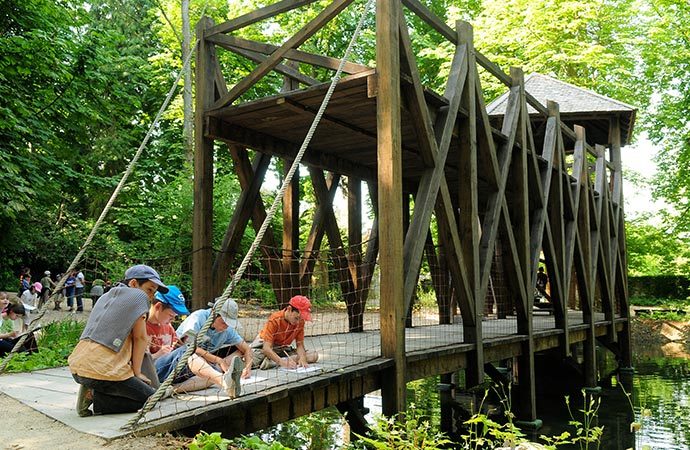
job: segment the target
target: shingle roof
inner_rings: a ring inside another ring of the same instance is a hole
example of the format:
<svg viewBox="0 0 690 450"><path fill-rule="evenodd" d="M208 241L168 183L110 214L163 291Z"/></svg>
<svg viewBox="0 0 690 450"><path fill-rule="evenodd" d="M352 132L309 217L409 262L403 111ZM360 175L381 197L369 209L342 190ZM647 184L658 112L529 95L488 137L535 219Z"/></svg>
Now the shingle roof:
<svg viewBox="0 0 690 450"><path fill-rule="evenodd" d="M599 94L590 90L584 89L542 74L532 73L525 77L525 90L538 100L541 104L546 105L547 100L558 102L560 114L564 118L569 115L586 116L590 114L599 118L603 115L617 115L621 118L622 136L623 145L629 142L634 122L636 111L635 107ZM507 106L508 92L507 92L486 106L489 116L502 116L505 112ZM530 115L539 113L528 104L528 111Z"/></svg>

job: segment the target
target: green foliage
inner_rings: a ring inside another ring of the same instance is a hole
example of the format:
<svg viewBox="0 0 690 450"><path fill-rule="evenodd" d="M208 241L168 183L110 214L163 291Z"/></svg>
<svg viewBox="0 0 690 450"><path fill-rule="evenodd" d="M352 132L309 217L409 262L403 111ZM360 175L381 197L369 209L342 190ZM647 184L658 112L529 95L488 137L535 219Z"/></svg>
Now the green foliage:
<svg viewBox="0 0 690 450"><path fill-rule="evenodd" d="M649 217L645 216L626 221L626 234L628 262L628 268L631 275L686 275L690 269L690 243L686 237L678 235L672 228L652 224Z"/></svg>
<svg viewBox="0 0 690 450"><path fill-rule="evenodd" d="M267 443L262 440L257 436L252 436L248 437L243 437L239 439L233 443L242 449L253 450L290 450L290 447L287 447L278 442Z"/></svg>
<svg viewBox="0 0 690 450"><path fill-rule="evenodd" d="M654 93L641 123L642 127L648 132L650 138L660 149L656 159L658 170L655 182L655 195L662 198L673 206L676 211L672 219L678 231L690 231L690 213L687 192L690 185L690 131L687 113L690 103L690 72L687 65L690 60L690 6L686 0L647 0L641 14L646 25L643 39L640 44L641 57L644 63L641 68L644 81L641 87Z"/></svg>
<svg viewBox="0 0 690 450"><path fill-rule="evenodd" d="M187 445L190 450L228 450L231 441L222 437L220 432L215 432L210 434L203 431L200 431L194 438L192 442Z"/></svg>
<svg viewBox="0 0 690 450"><path fill-rule="evenodd" d="M438 385L441 379L437 376L426 378L409 382L407 383L408 403L413 406L418 417L428 421L434 429L439 429L440 425L440 402L438 390Z"/></svg>
<svg viewBox="0 0 690 450"><path fill-rule="evenodd" d="M360 440L350 445L348 449L358 449L371 448L384 450L385 449L432 450L446 448L447 445L453 443L442 433L435 431L427 417L419 412L415 405L411 403L406 412L399 414L392 418L388 418L381 416L377 417L373 426L371 436L359 436Z"/></svg>
<svg viewBox="0 0 690 450"><path fill-rule="evenodd" d="M243 448L265 450L278 450L296 448L311 450L318 450L332 448L336 446L342 426L343 418L335 408L329 408L318 412L297 418L270 428L259 435L245 436L232 441L233 445Z"/></svg>
<svg viewBox="0 0 690 450"><path fill-rule="evenodd" d="M270 284L257 280L241 279L236 287L233 295L242 299L257 300L259 301L262 307L270 308L277 305L276 297L270 285Z"/></svg>
<svg viewBox="0 0 690 450"><path fill-rule="evenodd" d="M471 418L464 422L467 427L467 433L462 436L462 448L467 449L493 448L497 446L507 445L514 446L524 441L524 435L518 427L513 423L514 415L511 408L511 386L508 384L507 393L504 387L501 385L492 387L502 406L503 414L506 420L502 424L490 418L488 414L484 413L484 404L489 394L489 389L485 390L483 398L477 408L477 412L473 414Z"/></svg>
<svg viewBox="0 0 690 450"><path fill-rule="evenodd" d="M19 353L15 355L8 365L7 372L27 372L56 367L61 367L67 365L67 359L75 347L84 328L85 323L73 320L64 320L53 322L45 326L37 333L38 351L31 354L25 353Z"/></svg>
<svg viewBox="0 0 690 450"><path fill-rule="evenodd" d="M576 418L572 411L569 397L565 396L566 405L571 418L569 424L575 428L575 435L566 436L566 433L550 440L543 435L542 438L554 444L572 444L576 445L582 450L588 450L591 448L599 448L601 444L601 438L603 434L603 427L596 426L596 423L601 402L601 398L590 395L584 389L582 390L583 404L583 408L577 411L582 415Z"/></svg>

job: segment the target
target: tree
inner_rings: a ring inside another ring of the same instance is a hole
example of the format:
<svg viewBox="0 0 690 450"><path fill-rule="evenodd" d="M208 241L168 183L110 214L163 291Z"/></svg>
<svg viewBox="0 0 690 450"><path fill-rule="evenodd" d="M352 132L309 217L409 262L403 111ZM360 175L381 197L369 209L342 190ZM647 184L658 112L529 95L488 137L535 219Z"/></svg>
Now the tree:
<svg viewBox="0 0 690 450"><path fill-rule="evenodd" d="M690 243L687 238L675 235L671 229L653 225L649 216L643 216L626 222L626 231L628 266L629 273L636 276L645 275L676 275L687 274L690 267Z"/></svg>
<svg viewBox="0 0 690 450"><path fill-rule="evenodd" d="M656 183L655 196L663 198L674 207L677 214L672 221L678 231L690 231L690 203L687 196L690 191L690 119L687 113L690 108L690 4L683 0L648 0L647 8L643 10L646 18L645 38L641 44L644 82L641 86L654 94L650 103L642 125L649 134L650 139L661 148L656 160L659 169Z"/></svg>

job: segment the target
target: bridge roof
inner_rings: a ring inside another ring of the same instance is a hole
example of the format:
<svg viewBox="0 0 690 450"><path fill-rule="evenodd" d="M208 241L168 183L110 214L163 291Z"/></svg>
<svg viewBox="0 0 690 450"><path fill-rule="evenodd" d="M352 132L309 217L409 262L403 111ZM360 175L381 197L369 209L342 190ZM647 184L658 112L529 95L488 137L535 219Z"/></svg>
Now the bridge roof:
<svg viewBox="0 0 690 450"><path fill-rule="evenodd" d="M525 77L525 90L545 106L548 99L558 103L562 120L583 126L587 129L588 139L600 144L609 144L607 118L619 116L621 124L621 145L625 145L630 142L637 109L629 104L604 96L593 91L576 86L539 73L532 73ZM508 91L486 106L490 117L499 117L505 114L508 97ZM535 109L528 105L529 115L539 115Z"/></svg>

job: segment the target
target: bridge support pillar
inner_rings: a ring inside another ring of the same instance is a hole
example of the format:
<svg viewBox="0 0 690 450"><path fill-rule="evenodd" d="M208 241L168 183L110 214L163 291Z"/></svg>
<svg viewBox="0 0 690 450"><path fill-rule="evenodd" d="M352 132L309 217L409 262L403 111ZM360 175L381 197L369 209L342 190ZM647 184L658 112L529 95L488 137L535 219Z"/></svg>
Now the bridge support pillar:
<svg viewBox="0 0 690 450"><path fill-rule="evenodd" d="M363 403L363 397L351 400L337 404L336 406L339 412L345 416L350 428L350 436L351 440L357 439L356 434L363 436L367 434L370 431L366 420L364 416L365 414Z"/></svg>
<svg viewBox="0 0 690 450"><path fill-rule="evenodd" d="M377 158L379 162L377 171L378 185L379 224L380 298L381 348L382 356L394 360L393 366L384 372L382 387L382 408L384 414L390 416L404 410L406 401L405 350L405 324L403 260L403 217L401 112L399 19L402 13L400 1L392 0L378 0L376 4L377 109Z"/></svg>
<svg viewBox="0 0 690 450"><path fill-rule="evenodd" d="M450 436L454 432L453 411L452 405L455 398L455 382L453 373L440 374L440 382L438 386L440 405L440 430Z"/></svg>

